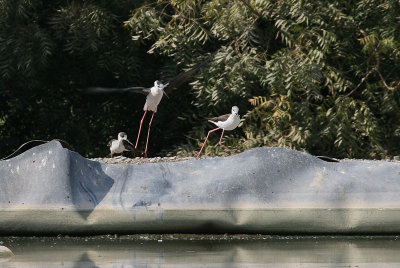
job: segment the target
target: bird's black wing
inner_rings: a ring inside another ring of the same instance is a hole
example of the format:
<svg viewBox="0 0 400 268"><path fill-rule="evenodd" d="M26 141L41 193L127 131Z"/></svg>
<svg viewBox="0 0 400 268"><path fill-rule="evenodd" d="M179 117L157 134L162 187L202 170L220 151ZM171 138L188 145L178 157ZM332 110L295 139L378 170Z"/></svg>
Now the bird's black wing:
<svg viewBox="0 0 400 268"><path fill-rule="evenodd" d="M215 122L221 121L222 122L227 120L231 114L224 114L226 115L217 116L219 117L206 118L207 120Z"/></svg>
<svg viewBox="0 0 400 268"><path fill-rule="evenodd" d="M150 90L149 88L141 87L136 87L118 88L114 88L96 87L90 87L83 90L83 92L87 94L114 94L130 92L139 93L147 95Z"/></svg>
<svg viewBox="0 0 400 268"><path fill-rule="evenodd" d="M316 157L324 161L329 162L340 162L340 160L338 160L338 159L326 156L318 156Z"/></svg>
<svg viewBox="0 0 400 268"><path fill-rule="evenodd" d="M184 82L196 72L200 68L206 64L213 59L216 54L219 50L218 50L213 53L206 59L195 66L190 70L183 72L169 80L166 84L166 91L169 92L176 88ZM147 95L150 91L150 88L140 87L114 88L97 87L90 87L83 90L84 93L89 94L116 94L130 92L139 93Z"/></svg>
<svg viewBox="0 0 400 268"><path fill-rule="evenodd" d="M130 88L129 88L128 92L131 92L138 93L146 95L150 92L150 88L140 88L140 89L136 87L132 87Z"/></svg>
<svg viewBox="0 0 400 268"><path fill-rule="evenodd" d="M122 140L123 145L125 148L126 149L131 151L135 151L135 148L133 144L128 140Z"/></svg>
<svg viewBox="0 0 400 268"><path fill-rule="evenodd" d="M200 68L206 64L213 59L215 55L219 50L218 50L213 53L207 58L206 59L195 66L190 70L187 71L179 74L171 79L167 82L166 92L170 92L174 89L176 88L184 82L189 78Z"/></svg>

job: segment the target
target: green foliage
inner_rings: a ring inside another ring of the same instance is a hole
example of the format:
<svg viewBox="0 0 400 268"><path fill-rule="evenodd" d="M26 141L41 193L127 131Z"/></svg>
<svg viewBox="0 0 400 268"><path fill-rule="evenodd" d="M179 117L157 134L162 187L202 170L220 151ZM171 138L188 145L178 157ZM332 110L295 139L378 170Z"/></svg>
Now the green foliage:
<svg viewBox="0 0 400 268"><path fill-rule="evenodd" d="M145 39L153 44L150 51L175 58L176 62L191 62L195 56L206 50L211 52L218 47L223 48L208 67L197 74L191 85L191 109L182 117L194 123L193 129L187 133L187 144L177 146L175 152L182 155L193 154L201 145L210 125L206 122L199 124L199 118L228 112L233 103L241 108L243 119L242 128L233 132L225 141L226 145L234 146L238 151L258 146L281 146L303 150L316 154L326 154L338 157L353 157L380 158L399 153L399 97L399 25L398 16L400 9L398 1L332 1L328 3L321 1L251 1L247 0L229 1L215 0L211 1L159 1L150 6L141 7L139 12L134 13L131 19L135 21L135 26L130 28L136 39ZM209 145L206 149L206 154L227 154L218 147ZM214 133L210 144L216 144L218 135ZM146 14L153 14L150 20Z"/></svg>
<svg viewBox="0 0 400 268"><path fill-rule="evenodd" d="M117 1L42 1L17 1L5 0L0 2L0 117L2 122L0 126L0 136L2 140L0 151L3 157L28 140L60 138L70 142L77 151L89 156L107 153L106 141L123 127L128 127L117 119L119 113L132 113L132 107L125 107L129 100L112 99L105 102L104 98L96 98L85 96L79 91L82 87L97 85L126 85L132 81L138 82L137 70L141 64L140 56L142 49L132 43L129 32L121 27L125 18L129 16L129 9L136 8L132 4L123 6ZM132 118L122 116L121 121L128 121ZM131 102L136 98L131 98Z"/></svg>
<svg viewBox="0 0 400 268"><path fill-rule="evenodd" d="M152 153L167 154L192 155L199 149L208 131L214 127L203 118L230 112L232 105L239 106L242 122L239 129L227 133L222 143L238 152L257 146L281 146L336 157L379 158L389 157L400 153L400 12L400 3L394 0L322 1L223 0L85 1L57 1L1 0L0 5L0 134L3 141L0 150L7 153L28 139L37 138L62 138L72 143L78 151L88 156L106 155L107 151L105 145L107 139L124 129L131 139L135 138L144 98L140 96L124 96L112 98L81 96L80 88L96 85L104 86L151 85L157 77L166 80L202 61L214 51L219 51L210 63L199 70L189 82L170 94L171 99L162 102L152 128ZM213 132L204 153L210 155L228 155L226 151L218 146L219 132Z"/></svg>

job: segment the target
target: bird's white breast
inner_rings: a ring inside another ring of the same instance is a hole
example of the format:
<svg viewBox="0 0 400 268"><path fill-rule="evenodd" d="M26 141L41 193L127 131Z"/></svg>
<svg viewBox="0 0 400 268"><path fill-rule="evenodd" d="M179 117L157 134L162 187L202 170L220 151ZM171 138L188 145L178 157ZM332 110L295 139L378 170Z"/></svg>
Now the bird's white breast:
<svg viewBox="0 0 400 268"><path fill-rule="evenodd" d="M157 112L157 107L161 100L163 96L163 92L160 90L153 88L152 88L150 92L147 96L146 98L146 102L144 108L144 110L147 110Z"/></svg>
<svg viewBox="0 0 400 268"><path fill-rule="evenodd" d="M122 153L124 151L124 147L122 143L122 141L116 140L114 141L113 141L111 145L110 150L113 153Z"/></svg>
<svg viewBox="0 0 400 268"><path fill-rule="evenodd" d="M239 125L240 121L240 117L239 115L231 114L226 121L219 121L215 124L219 127L225 130L232 130L236 128Z"/></svg>

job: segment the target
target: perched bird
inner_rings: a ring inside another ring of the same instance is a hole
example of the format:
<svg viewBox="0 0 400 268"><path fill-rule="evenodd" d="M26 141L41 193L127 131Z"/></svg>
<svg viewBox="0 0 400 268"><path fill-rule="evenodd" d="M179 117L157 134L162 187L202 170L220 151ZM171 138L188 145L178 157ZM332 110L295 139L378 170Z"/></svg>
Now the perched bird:
<svg viewBox="0 0 400 268"><path fill-rule="evenodd" d="M125 151L135 151L134 145L127 139L127 134L124 132L120 132L118 135L118 140L114 139L110 140L107 145L110 147L111 157L112 159L115 153L121 154Z"/></svg>
<svg viewBox="0 0 400 268"><path fill-rule="evenodd" d="M152 111L153 113L149 123L145 149L144 156L147 157L148 144L151 125L158 106L164 94L168 97L165 91L167 90L170 91L177 87L185 81L191 76L201 67L210 61L218 51L216 51L206 59L194 67L190 70L182 73L169 80L167 83L163 83L157 79L154 83L154 86L150 88L140 87L115 88L93 87L87 88L84 92L88 94L109 94L122 93L129 92L140 93L147 95L144 107L144 113L141 119L135 147L137 149L142 126L145 117L148 111Z"/></svg>
<svg viewBox="0 0 400 268"><path fill-rule="evenodd" d="M223 135L225 130L230 131L228 130L233 130L239 125L240 121L240 117L238 113L239 109L237 106L233 106L231 110L231 114L227 114L217 117L211 118L207 118L209 122L210 122L214 124L219 127L209 131L205 140L201 148L201 149L197 155L197 157L199 157L207 141L210 134L211 133L220 129L222 129L222 133L218 144L222 147L228 150L232 153L233 152L221 143Z"/></svg>

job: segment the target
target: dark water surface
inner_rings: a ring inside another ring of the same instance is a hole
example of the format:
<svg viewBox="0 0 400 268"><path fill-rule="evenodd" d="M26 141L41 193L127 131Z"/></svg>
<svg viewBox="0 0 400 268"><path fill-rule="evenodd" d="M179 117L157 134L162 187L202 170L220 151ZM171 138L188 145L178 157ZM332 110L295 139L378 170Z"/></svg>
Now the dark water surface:
<svg viewBox="0 0 400 268"><path fill-rule="evenodd" d="M133 236L69 237L0 237L0 245L9 247L16 256L9 259L0 259L0 267L148 267L400 267L400 237L396 236L372 237L347 237L320 236L316 237L282 236L257 236L237 235L231 236L223 235L217 236L209 235L205 236L197 235L137 235Z"/></svg>

